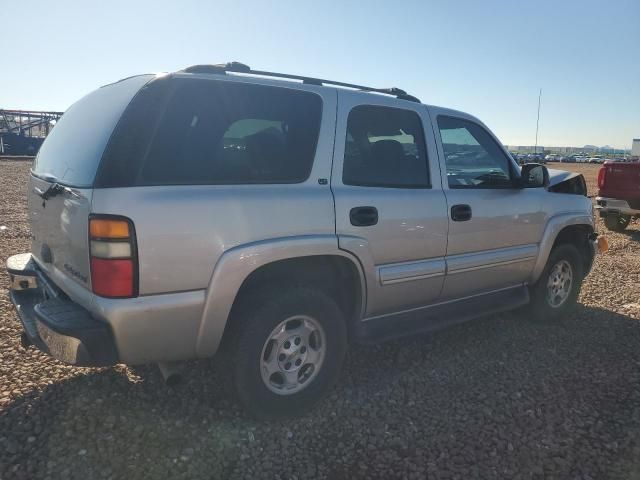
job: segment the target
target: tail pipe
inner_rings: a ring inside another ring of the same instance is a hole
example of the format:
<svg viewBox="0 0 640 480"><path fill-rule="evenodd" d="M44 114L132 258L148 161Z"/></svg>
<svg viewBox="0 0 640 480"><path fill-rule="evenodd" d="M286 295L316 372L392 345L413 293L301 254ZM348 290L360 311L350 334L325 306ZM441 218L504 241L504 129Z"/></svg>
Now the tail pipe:
<svg viewBox="0 0 640 480"><path fill-rule="evenodd" d="M21 334L20 341L22 348L27 349L32 345L32 342L28 336L26 332L23 331Z"/></svg>
<svg viewBox="0 0 640 480"><path fill-rule="evenodd" d="M162 362L157 364L163 377L166 386L172 387L179 384L182 380L182 376L183 364L176 362Z"/></svg>

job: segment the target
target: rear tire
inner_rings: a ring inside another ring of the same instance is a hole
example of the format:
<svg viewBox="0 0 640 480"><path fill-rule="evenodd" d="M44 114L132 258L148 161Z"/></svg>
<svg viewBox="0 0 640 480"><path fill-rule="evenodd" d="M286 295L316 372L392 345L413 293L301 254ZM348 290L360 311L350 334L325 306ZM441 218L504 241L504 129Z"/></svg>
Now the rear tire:
<svg viewBox="0 0 640 480"><path fill-rule="evenodd" d="M542 322L556 322L570 314L576 305L584 274L583 263L577 248L570 244L562 244L553 248L543 271L537 282L530 288L531 306L530 311L532 320Z"/></svg>
<svg viewBox="0 0 640 480"><path fill-rule="evenodd" d="M631 221L631 217L628 215L624 215L621 214L617 215L608 215L604 217L604 222L607 229L617 232L621 232L625 230Z"/></svg>
<svg viewBox="0 0 640 480"><path fill-rule="evenodd" d="M337 304L329 295L313 287L296 286L270 289L245 297L234 319L236 327L235 341L231 353L231 364L236 392L243 407L253 416L263 419L269 419L305 413L324 395L337 380L347 348L347 331L344 316Z"/></svg>

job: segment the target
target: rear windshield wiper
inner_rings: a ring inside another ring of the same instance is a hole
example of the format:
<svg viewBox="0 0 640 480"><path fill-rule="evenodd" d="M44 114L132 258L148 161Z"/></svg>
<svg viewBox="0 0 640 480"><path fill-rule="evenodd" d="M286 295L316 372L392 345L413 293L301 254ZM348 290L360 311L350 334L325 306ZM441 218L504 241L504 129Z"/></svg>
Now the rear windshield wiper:
<svg viewBox="0 0 640 480"><path fill-rule="evenodd" d="M39 195L43 200L47 200L58 195L62 193L66 193L79 199L80 195L70 188L62 185L56 182L56 183L51 184L45 191L37 187L34 188L35 193Z"/></svg>

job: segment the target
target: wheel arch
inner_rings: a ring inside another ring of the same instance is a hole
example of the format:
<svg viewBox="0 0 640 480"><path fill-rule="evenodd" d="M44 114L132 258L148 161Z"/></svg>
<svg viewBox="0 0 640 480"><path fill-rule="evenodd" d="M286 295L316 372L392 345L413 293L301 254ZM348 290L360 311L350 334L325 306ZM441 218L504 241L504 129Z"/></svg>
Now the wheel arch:
<svg viewBox="0 0 640 480"><path fill-rule="evenodd" d="M584 271L587 272L590 270L592 259L588 238L590 234L594 233L594 220L592 216L580 212L580 214L567 213L552 218L547 224L540 246L537 260L530 279L530 283L535 283L542 273L547 262L549 255L555 246L561 244L572 244L577 247L584 261Z"/></svg>
<svg viewBox="0 0 640 480"><path fill-rule="evenodd" d="M258 242L229 250L217 262L208 287L197 341L196 350L198 357L206 357L214 354L222 342L234 306L247 293L268 282L282 282L293 279L317 286L335 296L339 305L351 319L361 318L366 305L366 282L363 268L356 257L338 248L336 236L331 235L310 236L278 239Z"/></svg>

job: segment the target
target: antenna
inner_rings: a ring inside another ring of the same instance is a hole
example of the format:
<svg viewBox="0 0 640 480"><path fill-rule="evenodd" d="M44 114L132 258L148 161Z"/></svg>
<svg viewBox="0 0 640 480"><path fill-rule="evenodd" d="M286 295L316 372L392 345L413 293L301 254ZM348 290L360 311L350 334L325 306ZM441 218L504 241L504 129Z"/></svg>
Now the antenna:
<svg viewBox="0 0 640 480"><path fill-rule="evenodd" d="M539 127L540 110L542 89L540 87L539 95L538 108L537 115L536 130L535 143L534 150L534 154L537 154L538 133Z"/></svg>

